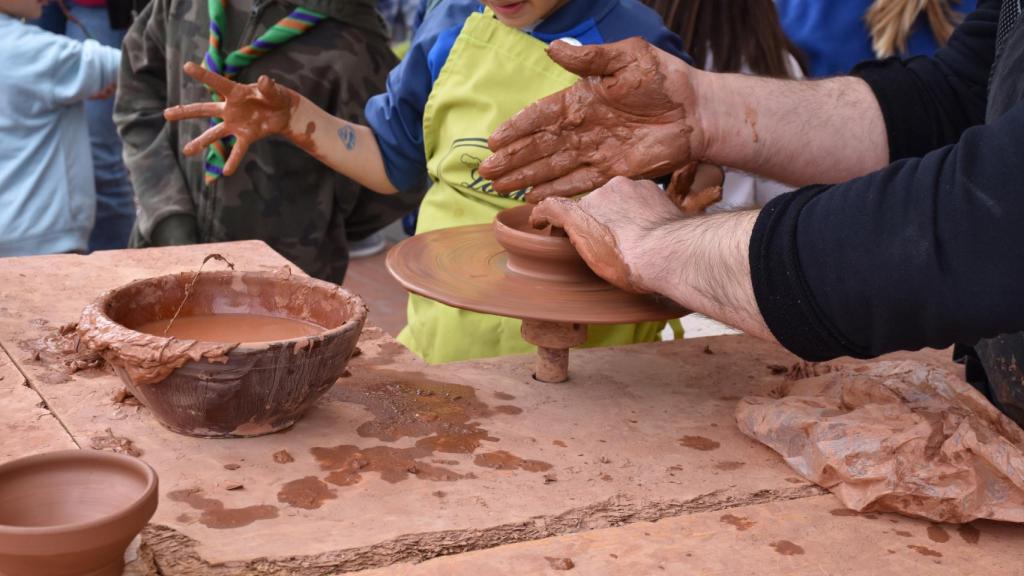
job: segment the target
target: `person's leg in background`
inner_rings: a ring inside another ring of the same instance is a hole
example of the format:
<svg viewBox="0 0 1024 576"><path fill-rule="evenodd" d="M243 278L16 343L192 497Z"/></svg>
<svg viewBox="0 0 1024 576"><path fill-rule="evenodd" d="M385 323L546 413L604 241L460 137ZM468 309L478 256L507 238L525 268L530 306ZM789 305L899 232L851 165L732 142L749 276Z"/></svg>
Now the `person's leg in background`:
<svg viewBox="0 0 1024 576"><path fill-rule="evenodd" d="M85 101L93 159L97 201L96 221L89 243L89 251L125 248L135 219L135 209L131 185L122 156L122 145L112 119L113 100L113 96L105 99ZM126 30L113 30L106 6L90 7L71 3L69 7L73 16L80 20L93 39L105 45L121 47ZM70 23L67 27L67 35L72 38L86 39L85 31Z"/></svg>

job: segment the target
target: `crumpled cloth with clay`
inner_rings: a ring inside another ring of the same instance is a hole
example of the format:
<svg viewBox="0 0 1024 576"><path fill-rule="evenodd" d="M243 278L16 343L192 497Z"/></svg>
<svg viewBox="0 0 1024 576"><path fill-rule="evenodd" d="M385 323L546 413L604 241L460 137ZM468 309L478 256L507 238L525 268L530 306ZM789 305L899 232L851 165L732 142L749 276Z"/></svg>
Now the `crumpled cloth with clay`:
<svg viewBox="0 0 1024 576"><path fill-rule="evenodd" d="M801 475L834 493L849 508L859 511L895 512L939 522L964 523L981 518L1024 523L1024 431L990 404L976 389L947 370L915 361L887 361L867 365L840 366L830 373L787 382L778 397L744 397L735 411L740 431L774 449Z"/></svg>

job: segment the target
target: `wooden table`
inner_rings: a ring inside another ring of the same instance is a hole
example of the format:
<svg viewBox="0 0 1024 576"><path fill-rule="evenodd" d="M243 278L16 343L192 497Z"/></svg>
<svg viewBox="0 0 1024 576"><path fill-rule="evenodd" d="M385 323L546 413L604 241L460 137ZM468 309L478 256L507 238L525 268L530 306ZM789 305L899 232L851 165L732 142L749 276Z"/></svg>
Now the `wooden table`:
<svg viewBox="0 0 1024 576"><path fill-rule="evenodd" d="M220 252L242 269L276 269L288 263L259 241L215 245L0 260L0 461L53 449L134 446L160 475L160 503L129 574L196 575L325 575L368 569L367 574L552 574L569 567L577 574L1016 574L1024 571L1024 527L984 522L960 529L889 515L846 515L835 498L797 477L773 452L740 434L732 416L737 399L779 384L767 366L797 361L781 348L741 335L574 352L570 382L546 385L530 378L531 355L428 367L376 327L366 328L350 372L293 430L245 440L205 440L176 435L157 425L144 408L117 401L120 381L104 368L70 373L50 355L37 353L41 340L77 317L83 306L103 291L134 279L195 268L206 253ZM944 364L946 353L924 352L900 355Z"/></svg>

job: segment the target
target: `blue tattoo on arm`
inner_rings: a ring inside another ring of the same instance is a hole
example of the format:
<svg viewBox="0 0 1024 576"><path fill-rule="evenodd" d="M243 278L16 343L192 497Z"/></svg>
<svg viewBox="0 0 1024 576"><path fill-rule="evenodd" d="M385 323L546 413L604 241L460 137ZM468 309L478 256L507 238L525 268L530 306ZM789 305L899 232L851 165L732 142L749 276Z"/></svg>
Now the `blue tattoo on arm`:
<svg viewBox="0 0 1024 576"><path fill-rule="evenodd" d="M345 146L347 150L353 150L356 144L357 136L355 130L350 126L346 125L338 130L338 135L340 139Z"/></svg>

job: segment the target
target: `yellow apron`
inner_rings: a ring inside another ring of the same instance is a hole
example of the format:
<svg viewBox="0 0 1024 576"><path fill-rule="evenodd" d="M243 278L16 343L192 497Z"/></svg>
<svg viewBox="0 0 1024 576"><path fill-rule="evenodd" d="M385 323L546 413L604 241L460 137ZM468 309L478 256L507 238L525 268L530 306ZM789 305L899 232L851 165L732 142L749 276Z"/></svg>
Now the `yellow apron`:
<svg viewBox="0 0 1024 576"><path fill-rule="evenodd" d="M480 177L476 168L490 155L486 138L504 121L532 102L572 85L579 78L560 67L545 54L545 43L497 21L489 10L470 15L437 79L425 106L423 125L428 172L433 182L419 210L417 233L458 226L489 223L500 210L522 204L525 189L507 198L494 194L490 182ZM521 338L520 320L481 314L453 308L416 295L409 295L407 324L397 339L428 362L436 363L532 352L536 349ZM655 322L632 325L590 326L586 346L603 346L655 341L665 323Z"/></svg>

